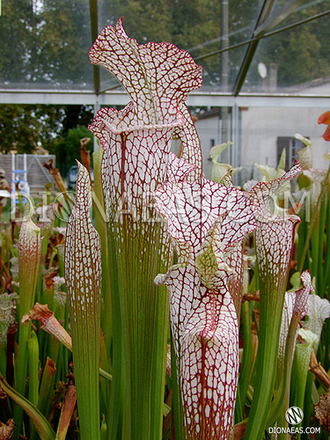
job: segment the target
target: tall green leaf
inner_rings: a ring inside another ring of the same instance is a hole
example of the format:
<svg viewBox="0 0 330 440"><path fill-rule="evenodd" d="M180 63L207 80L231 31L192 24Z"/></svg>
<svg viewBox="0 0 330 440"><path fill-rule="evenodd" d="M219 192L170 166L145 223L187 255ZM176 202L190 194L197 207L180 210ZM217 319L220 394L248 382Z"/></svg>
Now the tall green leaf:
<svg viewBox="0 0 330 440"><path fill-rule="evenodd" d="M91 192L89 174L83 166L79 163L75 204L69 219L66 238L65 259L65 275L69 298L69 305L72 336L72 344L74 371L81 436L82 440L100 439L99 383L100 333L102 274L101 263L101 251L99 235L93 226L89 214L91 203Z"/></svg>
<svg viewBox="0 0 330 440"><path fill-rule="evenodd" d="M189 91L201 86L201 70L187 53L168 43L139 45L136 41L127 37L120 20L115 27L109 26L103 30L91 50L90 57L92 63L103 65L120 80L130 95L131 101L123 110L101 109L97 114L90 128L101 143L104 152L102 162L102 181L108 225L107 229L112 303L113 351L113 378L110 415L113 409L118 425L112 427L110 422L108 438L130 438L145 440L161 437L162 428L166 346L168 330L168 302L165 294L153 282L158 272L167 270L171 258L170 243L164 224L156 218L150 204L152 193L159 185L177 174L184 175L178 165L179 161L170 154L170 144L175 128L186 124L184 101Z"/></svg>
<svg viewBox="0 0 330 440"><path fill-rule="evenodd" d="M283 216L275 215L269 211L269 204L271 199L280 186L292 178L300 174L302 170L300 165L297 161L290 170L280 178L267 182L258 183L250 191L250 199L254 203L257 221L256 238L256 246L259 277L260 297L259 341L256 370L257 381L254 392L253 401L245 434L244 439L258 440L262 438L265 429L274 386L283 306L289 271L289 265L292 257L295 228L300 220L295 216L290 216L283 212Z"/></svg>

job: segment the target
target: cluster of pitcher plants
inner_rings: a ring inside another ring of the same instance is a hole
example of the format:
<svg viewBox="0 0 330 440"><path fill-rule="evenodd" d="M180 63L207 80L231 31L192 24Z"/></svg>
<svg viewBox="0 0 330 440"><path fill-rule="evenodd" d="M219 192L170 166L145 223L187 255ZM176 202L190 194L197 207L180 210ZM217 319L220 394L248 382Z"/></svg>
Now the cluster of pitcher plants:
<svg viewBox="0 0 330 440"><path fill-rule="evenodd" d="M185 103L188 93L202 85L202 70L187 53L168 43L149 43L141 45L126 35L121 20L114 27L109 26L103 30L90 51L91 62L105 67L117 77L129 94L131 102L122 110L104 108L98 111L90 128L101 146L93 156L94 180L92 188L89 169L80 163L74 203L65 197L63 204L51 202L50 192L37 209L26 202L23 218L10 224L1 223L0 295L0 439L162 440L173 439L180 440L290 438L328 438L330 401L329 388L330 310L330 255L329 232L330 228L329 173L313 169L311 142L297 135L305 144L291 170L284 171L282 157L277 169L258 166L264 176L261 182L250 181L242 188L234 187L231 168L217 161L226 145L216 146L211 152L213 163L211 181L203 176L201 147L196 130ZM303 420L287 417L289 407L300 408L304 414ZM180 139L181 145L179 157L171 152L171 139ZM330 124L330 112L320 117L319 123ZM65 206L70 210L70 218L65 218Z"/></svg>

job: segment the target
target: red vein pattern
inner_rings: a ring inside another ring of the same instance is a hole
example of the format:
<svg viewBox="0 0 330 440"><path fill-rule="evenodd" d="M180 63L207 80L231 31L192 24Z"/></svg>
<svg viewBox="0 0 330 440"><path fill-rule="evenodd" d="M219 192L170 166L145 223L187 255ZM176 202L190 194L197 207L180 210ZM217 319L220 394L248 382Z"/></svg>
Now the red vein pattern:
<svg viewBox="0 0 330 440"><path fill-rule="evenodd" d="M234 272L235 276L231 277L228 282L228 287L234 303L238 319L238 322L240 322L240 317L242 301L243 281L244 272L243 265L243 242L237 242L228 249L225 255L225 261L228 266L231 267Z"/></svg>
<svg viewBox="0 0 330 440"><path fill-rule="evenodd" d="M157 186L167 180L167 166L169 159L170 145L174 128L178 126L184 126L178 131L183 132L186 126L192 123L184 102L189 92L202 84L202 68L194 63L189 54L169 43L148 43L140 46L134 39L129 39L124 30L121 18L115 27L109 26L103 30L90 51L91 62L101 64L113 73L123 84L132 100L122 111L102 108L97 114L90 129L99 139L105 151L102 174L106 193L105 196L109 219L127 202L133 218L140 215L142 194L152 193ZM188 154L190 161L196 160L196 167L201 171L201 150L198 142L193 139L198 135L187 127L190 133L189 140L194 146L194 154Z"/></svg>
<svg viewBox="0 0 330 440"><path fill-rule="evenodd" d="M230 267L226 264L226 253L238 242L242 241L246 233L255 229L254 215L250 201L245 195L234 188L228 188L202 178L199 182L166 183L154 193L156 210L167 219L168 233L172 236L182 253L179 257L179 264L173 267L164 275L158 275L155 280L155 284L165 284L170 292L170 314L172 331L176 353L183 402L186 439L231 439L234 406L236 394L238 369L238 325L236 311L228 287L228 280L235 275L236 266Z"/></svg>
<svg viewBox="0 0 330 440"><path fill-rule="evenodd" d="M225 261L227 265L233 269L235 276L230 277L228 281L228 285L229 291L233 299L237 315L238 321L240 323L240 317L242 301L243 277L244 272L243 267L243 242L235 242L227 251L225 254ZM218 182L220 184L227 187L233 187L233 182L232 178L233 170L229 169ZM212 179L213 181L217 181L216 179Z"/></svg>
<svg viewBox="0 0 330 440"><path fill-rule="evenodd" d="M101 109L97 114L90 129L100 141L104 151L102 166L102 180L108 224L109 247L116 257L120 302L123 326L127 324L123 333L127 339L130 375L135 378L128 385L133 396L144 396L146 406L150 403L149 394L152 360L158 348L153 345L162 338L154 335L156 322L155 310L167 311L153 281L159 271L167 271L171 260L170 243L165 224L157 219L151 205L152 195L158 186L169 180L179 182L196 173L201 174L201 151L191 119L184 103L189 92L202 85L202 68L194 63L190 55L168 43L148 43L142 46L125 34L121 18L115 27L107 26L97 39L90 52L91 62L99 64L111 71L121 82L132 100L123 110ZM173 134L175 129L193 146L185 148L191 164L180 161L170 151ZM139 407L130 409L135 424L141 424L144 403L139 399ZM142 389L133 389L133 382Z"/></svg>
<svg viewBox="0 0 330 440"><path fill-rule="evenodd" d="M91 190L89 174L86 168L78 162L78 171L75 203L69 218L67 228L65 250L65 278L68 291L70 319L72 335L72 344L75 379L77 386L77 398L81 432L83 436L97 438L99 430L98 422L99 418L99 394L98 390L99 382L100 330L102 271L101 246L99 236L90 219L91 197Z"/></svg>
<svg viewBox="0 0 330 440"><path fill-rule="evenodd" d="M296 297L294 306L293 311L293 316L300 320L308 313L308 298L310 293L315 291L312 285L311 275L307 269L301 275L301 280L303 284L303 287L296 291Z"/></svg>
<svg viewBox="0 0 330 440"><path fill-rule="evenodd" d="M105 108L100 110L89 128L99 139L105 151L102 164L102 176L107 216L109 220L109 226L117 244L118 252L125 253L124 238L120 231L119 224L124 226L130 236L137 235L137 224L146 219L145 214L146 199L151 196L158 186L168 180L181 181L193 168L174 158L169 150L174 128L186 124L190 124L184 138L194 145L194 153L186 153L190 160L197 158L197 167L201 173L201 154L199 142L193 139L196 133L191 127L191 119L183 102L186 98L188 92L202 85L201 68L195 64L189 54L168 43L138 45L134 39L128 38L122 26L121 19L114 28L109 25L99 36L90 52L91 61L102 65L111 71L122 83L133 101L124 109L120 111ZM140 225L142 237L138 244L141 252L145 252L145 239L153 240L154 233L143 231L148 225ZM164 243L164 247L159 252L165 258L164 265L169 260L168 239L156 234L156 239ZM184 127L180 127L179 133L186 133ZM155 241L152 246L159 246Z"/></svg>
<svg viewBox="0 0 330 440"><path fill-rule="evenodd" d="M247 182L246 190L249 192L249 196L251 200L254 205L259 216L265 216L266 219L270 219L269 203L271 198L281 186L286 182L292 179L302 173L302 168L299 162L296 160L293 166L282 177L272 180L268 182L261 182L254 184L252 180L252 187L248 188L250 182Z"/></svg>
<svg viewBox="0 0 330 440"><path fill-rule="evenodd" d="M124 239L119 229L119 223L123 224L129 235L136 236L137 224L146 219L145 210L146 200L161 183L170 180L180 181L193 168L174 158L170 151L170 145L175 127L189 121L186 108L183 102L189 91L202 85L201 68L195 64L189 54L168 43L155 44L151 43L141 46L134 40L128 38L124 31L121 19L115 27L108 26L98 38L90 53L91 61L102 65L112 71L123 84L133 101L122 111L111 109L101 109L97 114L90 129L99 139L105 151L102 166L102 176L107 216L109 220L109 225L117 243L118 251L124 253ZM170 257L168 249L170 243L166 237L157 235L155 239L165 243L159 253L166 259L162 263L166 265ZM146 239L153 240L153 232L143 232L147 226L143 225L140 230L143 236L138 245L141 252L145 252L146 247L144 243ZM198 149L191 133L189 140L194 142L195 154L188 157L201 157L201 152L195 153ZM151 245L159 247L159 243L155 242ZM196 164L201 168L201 162Z"/></svg>
<svg viewBox="0 0 330 440"><path fill-rule="evenodd" d="M285 293L282 316L281 324L281 328L279 340L279 345L277 359L278 357L278 363L283 365L284 361L285 353L285 349L287 337L291 320L296 297L295 291L290 291Z"/></svg>
<svg viewBox="0 0 330 440"><path fill-rule="evenodd" d="M100 306L101 296L101 282L102 278L101 257L101 248L99 236L92 223L89 215L89 211L91 206L91 191L89 177L87 169L78 163L78 172L75 204L69 218L66 236L65 258L66 282L73 314L72 318L76 320L76 315L79 309L83 313L90 313L93 315ZM79 304L78 308L75 304Z"/></svg>
<svg viewBox="0 0 330 440"><path fill-rule="evenodd" d="M202 176L203 168L203 163L202 152L198 135L196 128L188 110L186 104L181 104L180 107L181 112L185 120L185 124L181 126L175 128L173 136L181 141L182 148L182 152L180 158L184 161L195 165L195 171L187 176L187 181L199 181Z"/></svg>
<svg viewBox="0 0 330 440"><path fill-rule="evenodd" d="M135 40L128 37L124 30L121 18L115 27L109 26L104 29L94 44L90 52L90 59L92 63L102 65L112 72L124 86L131 98L133 106L130 108L134 114L132 127L151 125L170 125L177 124L178 119L182 120L182 115L178 108L180 103L186 100L188 93L202 85L202 67L195 64L191 56L186 52L169 43L156 43L150 42L144 45L139 45Z"/></svg>
<svg viewBox="0 0 330 440"><path fill-rule="evenodd" d="M279 342L278 361L282 363L284 362L285 348L286 341L292 316L295 316L299 322L308 312L308 302L309 294L314 291L311 281L311 277L309 271L307 270L301 274L300 278L304 286L294 292L292 291L286 292L285 297L283 311L282 316L280 337ZM294 349L293 352L294 355Z"/></svg>
<svg viewBox="0 0 330 440"><path fill-rule="evenodd" d="M24 285L29 287L31 291L29 293L30 297L23 300L21 298L21 305L23 301L26 305L25 310L21 310L21 314L27 312L31 308L34 302L34 297L38 274L41 251L41 243L40 228L35 225L32 220L24 218L21 226L18 243L19 276L19 280L24 280ZM23 290L23 286L21 286L21 290Z"/></svg>
<svg viewBox="0 0 330 440"><path fill-rule="evenodd" d="M194 164L190 162L190 163L184 161L179 159L174 153L170 152L169 154L169 158L167 166L167 181L172 182L180 182L188 179L195 170L196 168Z"/></svg>
<svg viewBox="0 0 330 440"><path fill-rule="evenodd" d="M276 207L275 192L285 183L289 183L290 179L299 175L302 170L301 165L296 161L293 167L280 178L267 182L261 182L250 186L249 196L254 205L257 226L255 236L256 253L258 265L260 297L259 336L257 373L262 379L256 383L249 419L245 433L246 438L261 438L266 423L268 410L271 401L274 384L272 380L275 376L280 331L284 300L293 248L295 229L300 220L298 216L289 216L287 210L282 210L282 216L276 215L270 211L270 202L274 201Z"/></svg>
<svg viewBox="0 0 330 440"><path fill-rule="evenodd" d="M250 190L249 195L252 202L255 208L257 222L256 237L256 244L258 259L258 265L261 276L267 283L267 291L272 292L285 292L286 287L289 264L292 252L295 227L300 221L299 216L289 215L284 211L282 216L272 214L269 210L269 202L281 185L291 179L299 175L303 171L300 164L297 160L292 168L280 178L267 182L261 182L257 184ZM278 299L275 294L273 299L275 308Z"/></svg>
<svg viewBox="0 0 330 440"><path fill-rule="evenodd" d="M221 228L217 229L219 247L223 250L229 245L245 236L247 232L251 230L251 221L254 225L253 215L251 218L251 204L248 198L241 192L233 188L226 187L203 178L198 182L188 182L184 181L175 183L169 182L161 186L154 194L156 200L155 209L167 219L168 225L168 233L182 244L186 243L190 245L193 256L197 255L208 232L216 223L221 223Z"/></svg>

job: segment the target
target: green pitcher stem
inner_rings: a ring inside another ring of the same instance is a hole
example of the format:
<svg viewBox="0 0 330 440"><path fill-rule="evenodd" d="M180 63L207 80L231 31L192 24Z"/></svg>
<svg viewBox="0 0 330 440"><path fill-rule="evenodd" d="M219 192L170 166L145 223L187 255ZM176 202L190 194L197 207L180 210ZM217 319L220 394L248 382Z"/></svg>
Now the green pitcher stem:
<svg viewBox="0 0 330 440"><path fill-rule="evenodd" d="M242 363L239 380L239 386L238 390L240 394L241 414L243 414L244 407L247 390L249 385L252 372L251 368L252 366L252 345L251 322L251 318L250 305L248 301L245 301L242 306L242 313L243 331L244 345ZM239 423L242 420L238 420Z"/></svg>
<svg viewBox="0 0 330 440"><path fill-rule="evenodd" d="M260 300L259 345L257 359L257 370L256 374L257 378L253 398L253 402L249 417L247 426L243 440L258 440L262 439L266 424L272 396L274 387L275 379L277 357L279 341L279 336L281 320L282 306L280 312L275 315L275 311L271 307L271 302ZM273 331L267 331L270 327Z"/></svg>
<svg viewBox="0 0 330 440"><path fill-rule="evenodd" d="M328 183L330 175L330 168L329 166L326 177L322 183L321 190L318 198L315 212L310 222L306 238L304 247L302 253L299 265L298 272L302 273L304 263L310 243L314 226L316 222L319 217L319 212L323 195Z"/></svg>
<svg viewBox="0 0 330 440"><path fill-rule="evenodd" d="M281 377L279 379L280 384L278 390L277 390L272 403L271 410L269 415L267 424L271 426L275 424L276 420L280 417L284 410L285 406L289 400L290 388L290 383L293 360L293 353L296 337L297 327L300 320L293 316L290 325L287 337L285 355Z"/></svg>

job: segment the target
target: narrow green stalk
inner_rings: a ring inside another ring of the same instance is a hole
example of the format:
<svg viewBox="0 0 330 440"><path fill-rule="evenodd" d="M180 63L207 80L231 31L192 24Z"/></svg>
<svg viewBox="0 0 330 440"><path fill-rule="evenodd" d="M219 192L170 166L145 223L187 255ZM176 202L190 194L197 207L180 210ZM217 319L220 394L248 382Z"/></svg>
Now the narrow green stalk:
<svg viewBox="0 0 330 440"><path fill-rule="evenodd" d="M66 370L64 362L64 351L67 351L65 347L61 344L59 344L58 352L57 357L56 365L57 369L56 373L55 382L56 383L62 379L62 378L67 376Z"/></svg>
<svg viewBox="0 0 330 440"><path fill-rule="evenodd" d="M330 190L328 190L328 202L327 206L326 223L326 229L327 233L326 238L326 249L324 257L325 258L324 269L324 289L325 293L329 296L330 290L330 240L330 233L329 235L330 227Z"/></svg>
<svg viewBox="0 0 330 440"><path fill-rule="evenodd" d="M65 263L65 271L69 302L74 372L77 398L80 432L81 440L100 440L99 381L100 335L102 268L100 240L97 232L93 226L89 214L91 203L91 192L89 175L86 169L79 163L75 204L69 219L66 238Z"/></svg>
<svg viewBox="0 0 330 440"><path fill-rule="evenodd" d="M275 382L276 365L278 348L280 325L280 319L275 319L279 317L274 315L272 308L275 306L269 301L260 301L259 341L256 370L257 379L253 399L253 404L249 416L247 428L245 432L244 439L249 439L254 440L261 439L263 435L265 427ZM269 326L273 331L268 331ZM284 305L282 300L281 308Z"/></svg>
<svg viewBox="0 0 330 440"><path fill-rule="evenodd" d="M44 415L47 416L50 405L53 392L56 372L56 367L53 361L49 358L47 358L46 363L44 367L40 386L40 390L38 404L38 409L43 412Z"/></svg>
<svg viewBox="0 0 330 440"><path fill-rule="evenodd" d="M101 376L100 381L100 392L101 408L101 412L103 415L107 415L110 396L110 381L105 378ZM100 358L100 365L103 372L107 372L110 370L109 365L104 339L103 333L101 332Z"/></svg>
<svg viewBox="0 0 330 440"><path fill-rule="evenodd" d="M42 350L40 354L40 358L43 366L45 364L47 357L51 358L55 364L57 363L58 347L58 343L51 338L49 334L42 332L39 336L40 346ZM39 279L44 280L41 285L42 285L41 292L40 290L41 302L43 304L47 304L50 310L54 309L53 308L53 301L54 287L52 283L49 286L49 283L46 284L45 279L41 274Z"/></svg>
<svg viewBox="0 0 330 440"><path fill-rule="evenodd" d="M184 440L183 410L182 405L181 392L180 388L179 379L177 375L177 362L175 354L174 346L172 340L172 333L171 336L171 361L172 383L173 394L172 407L172 416L174 419L174 438L177 440Z"/></svg>
<svg viewBox="0 0 330 440"><path fill-rule="evenodd" d="M59 244L56 246L58 253L58 257L59 275L60 277L64 277L65 272L64 265L64 259L65 245L63 244Z"/></svg>
<svg viewBox="0 0 330 440"><path fill-rule="evenodd" d="M42 293L42 304L47 304L50 310L53 310L53 305L54 289L54 285L52 280L51 279L49 283L48 280L46 285L46 276L40 278L44 279L45 288Z"/></svg>
<svg viewBox="0 0 330 440"><path fill-rule="evenodd" d="M303 207L302 209L301 222L298 229L298 240L297 251L298 257L297 255L298 263L299 267L303 270L309 269L309 263L308 259L305 258L304 253L305 244L307 239L308 228L309 224L306 220L305 215L305 208ZM304 257L304 261L302 261L303 256Z"/></svg>
<svg viewBox="0 0 330 440"><path fill-rule="evenodd" d="M285 406L289 400L290 385L292 365L293 361L293 351L296 338L296 334L298 322L293 317L288 331L285 353L285 357L283 365L283 369L280 380L280 384L275 394L272 404L267 423L270 426L274 426L275 422L280 418L284 408L286 410Z"/></svg>
<svg viewBox="0 0 330 440"><path fill-rule="evenodd" d="M56 364L57 369L56 380L60 380L61 377L66 376L66 368L68 368L68 364L65 364L64 359L64 351L68 352L67 349L57 342L51 336L50 343L50 349L49 356L53 359ZM53 311L55 316L59 322L65 321L65 316L67 305L66 294L60 290L60 286L54 289L53 304Z"/></svg>
<svg viewBox="0 0 330 440"><path fill-rule="evenodd" d="M283 413L282 411L278 418L278 423L277 425L284 428L288 428L288 423L286 420L284 411ZM284 432L282 432L278 434L277 440L290 440L291 438L292 437L288 434ZM283 407L288 408L289 406L289 399L287 399L287 400L283 402Z"/></svg>
<svg viewBox="0 0 330 440"><path fill-rule="evenodd" d="M35 332L31 331L31 336L28 342L29 364L29 401L37 408L39 397L39 344L38 339ZM30 419L30 436L31 440L34 436L35 430L33 423Z"/></svg>
<svg viewBox="0 0 330 440"><path fill-rule="evenodd" d="M320 239L319 235L320 227L320 211L318 211L315 217L316 217L311 234L310 240L311 260L311 273L313 277L315 277L316 286L315 287L318 292L318 284L319 280L318 276L319 270L319 261L320 247L323 254L323 239L321 244L319 240ZM322 258L321 262L324 259Z"/></svg>
<svg viewBox="0 0 330 440"><path fill-rule="evenodd" d="M104 198L101 175L101 169L103 154L103 148L100 146L98 150L93 154L94 180L94 190L93 201L95 220L95 225L100 237L102 256L102 272L104 275L102 278L102 289L103 299L101 319L101 327L104 334L106 352L110 354L112 339L112 311L111 288L109 265L109 252L107 238L107 221L105 211Z"/></svg>
<svg viewBox="0 0 330 440"><path fill-rule="evenodd" d="M18 255L19 269L19 295L18 320L19 324L18 351L18 360L16 361L15 380L16 391L20 394L24 395L26 386L27 366L28 355L27 350L27 345L30 335L31 324L26 325L21 323L22 316L29 312L34 303L35 292L39 270L40 252L41 247L40 230L32 221L25 218L23 221L20 232L18 245L19 251ZM14 418L17 428L14 434L14 440L18 439L22 420L22 410L20 406L16 405L14 409Z"/></svg>
<svg viewBox="0 0 330 440"><path fill-rule="evenodd" d="M37 279L36 292L35 299L36 303L41 301L41 296L43 292L43 278L42 273L45 269L45 265L46 257L48 249L48 245L51 232L51 231L52 230L47 227L43 227L41 230L42 239L41 240L40 264L39 269L39 274ZM51 308L51 304L48 304L50 308Z"/></svg>
<svg viewBox="0 0 330 440"><path fill-rule="evenodd" d="M151 414L150 439L157 439L162 437L163 419L163 415L164 401L158 397L164 395L165 383L165 373L164 368L166 364L167 350L167 340L169 324L169 295L165 286L160 286L156 293L156 310L155 315L156 319L155 326L155 345L152 368L151 391ZM158 420L158 425L154 422Z"/></svg>
<svg viewBox="0 0 330 440"><path fill-rule="evenodd" d="M326 371L329 371L330 365L330 354L329 356L330 348L330 344L328 343L326 343L324 347L324 361L323 365ZM330 339L330 320L327 320L325 324L325 328L323 332L323 336L325 341L329 341Z"/></svg>
<svg viewBox="0 0 330 440"><path fill-rule="evenodd" d="M53 360L56 366L57 364L58 357L60 345L59 341L54 338L51 335L49 338L49 350L48 348L49 357Z"/></svg>
<svg viewBox="0 0 330 440"><path fill-rule="evenodd" d="M319 216L319 212L322 200L324 193L327 188L330 176L330 168L329 166L326 177L322 183L321 189L317 202L315 211L310 223L304 244L304 247L301 254L301 257L299 265L298 272L302 273L302 271L306 257L310 244L310 242L314 226Z"/></svg>
<svg viewBox="0 0 330 440"><path fill-rule="evenodd" d="M9 386L0 373L0 386L7 395L24 410L29 417L32 421L41 439L42 440L55 440L55 434L49 423L42 413L24 397L18 393L12 388Z"/></svg>
<svg viewBox="0 0 330 440"><path fill-rule="evenodd" d="M252 371L252 364L253 360L252 351L252 343L251 320L251 315L249 301L245 301L242 306L243 335L244 344L243 353L242 364L239 381L240 389L241 402L241 406L242 414L244 407L247 390L250 382Z"/></svg>
<svg viewBox="0 0 330 440"><path fill-rule="evenodd" d="M241 402L240 383L238 382L236 399L235 406L234 424L236 424L243 420L243 415L242 406L244 407Z"/></svg>
<svg viewBox="0 0 330 440"><path fill-rule="evenodd" d="M317 272L316 274L317 278L317 284L315 287L317 292L324 292L325 290L324 280L326 275L324 266L324 262L325 256L324 247L326 243L326 236L325 232L326 224L326 220L328 205L328 191L325 191L321 205L320 212L319 236L318 240L319 242L319 250Z"/></svg>
<svg viewBox="0 0 330 440"><path fill-rule="evenodd" d="M23 213L25 209L24 206L22 198L22 194L20 189L18 185L16 183L15 187L16 185L17 197L19 202L19 206L22 213Z"/></svg>
<svg viewBox="0 0 330 440"><path fill-rule="evenodd" d="M29 362L29 400L33 405L37 406L39 398L39 344L38 339L35 332L31 331L31 336L28 342Z"/></svg>
<svg viewBox="0 0 330 440"><path fill-rule="evenodd" d="M294 390L294 405L302 409L304 408L305 396L309 367L310 359L312 353L312 349L313 345L317 340L317 336L308 330L302 329L299 332L300 334L307 343L302 344L302 343L297 344L295 354L294 360L295 372L295 384L296 386ZM300 434L298 434L298 438L300 439Z"/></svg>
<svg viewBox="0 0 330 440"><path fill-rule="evenodd" d="M278 382L279 384L275 393L268 419L268 425L274 425L276 421L281 418L283 421L288 402L289 404L290 390L291 374L294 355L294 350L297 334L298 326L302 318L307 313L307 304L310 291L314 289L312 288L310 272L306 271L300 276L304 286L295 292L295 302L293 307L291 320L286 339L284 362L280 362L280 368L278 368ZM310 354L306 361L309 363Z"/></svg>
<svg viewBox="0 0 330 440"><path fill-rule="evenodd" d="M252 405L247 426L244 437L245 440L258 440L262 439L266 425L275 383L276 369L278 351L283 307L293 249L293 243L296 225L300 221L298 217L285 214L281 217L264 213L268 209L269 197L284 182L300 174L302 170L300 164L296 163L283 177L271 182L257 184L250 192L252 198L258 209L256 237L256 247L259 275L260 297L259 340L256 369L256 382Z"/></svg>
<svg viewBox="0 0 330 440"><path fill-rule="evenodd" d="M303 426L304 430L308 427L310 426L310 418L311 416L314 412L313 404L311 396L312 396L312 391L314 379L314 374L310 371L308 371L307 378L305 396L304 407L303 411L304 413ZM301 437L302 440L310 440L309 438L309 434L304 433Z"/></svg>
<svg viewBox="0 0 330 440"><path fill-rule="evenodd" d="M284 300L285 290L287 283L289 266L284 264L284 261L290 262L292 250L292 239L290 235L286 238L288 243L280 243L283 248L283 253L278 262L273 261L271 256L266 255L261 252L257 253L258 260L260 291L260 308L259 331L259 339L256 369L256 381L252 405L244 438L251 440L261 439L266 425L275 382L276 368L283 306ZM260 250L260 246L265 246L264 240L267 240L268 225L263 225L262 228L266 228L263 234L257 229L257 249ZM295 221L286 225L282 224L279 228L291 228L293 234ZM273 269L277 264L281 271L276 278L273 274ZM263 257L267 261L262 261Z"/></svg>
<svg viewBox="0 0 330 440"><path fill-rule="evenodd" d="M51 268L53 266L54 260L57 254L57 249L54 249L51 254L50 256L49 263L48 267Z"/></svg>
<svg viewBox="0 0 330 440"><path fill-rule="evenodd" d="M54 299L54 308L53 310L55 315L58 320L63 322L63 326L67 332L68 331L69 315L68 304L66 292L66 287L64 283L61 287L61 291L55 292ZM56 362L57 368L57 374L56 381L61 377L67 376L69 372L69 358L71 355L69 351L61 344L59 348L58 358ZM59 244L61 245L57 245L57 249L59 269L59 274L64 280L64 244Z"/></svg>
<svg viewBox="0 0 330 440"><path fill-rule="evenodd" d="M108 440L113 440L125 438L122 434L123 412L123 408L125 396L125 383L126 365L122 356L122 339L121 316L119 289L119 284L117 268L117 262L115 256L115 246L111 236L108 237L109 265L109 276L111 284L112 317L113 325L112 365L113 378L113 382L111 387L111 391L107 421L108 428L107 430Z"/></svg>

